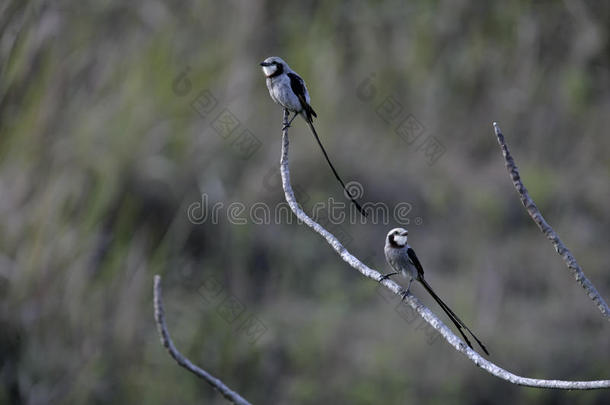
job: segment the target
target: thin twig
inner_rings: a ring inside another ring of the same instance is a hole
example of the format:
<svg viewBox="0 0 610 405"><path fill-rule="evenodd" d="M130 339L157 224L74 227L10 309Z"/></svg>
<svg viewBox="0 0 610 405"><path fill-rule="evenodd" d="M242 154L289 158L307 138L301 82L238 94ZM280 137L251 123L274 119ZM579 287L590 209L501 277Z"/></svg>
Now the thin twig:
<svg viewBox="0 0 610 405"><path fill-rule="evenodd" d="M570 251L564 244L551 226L547 223L522 182L520 176L518 169L506 143L503 134L495 121L493 124L495 132L505 160L505 164L514 186L520 197L522 203L531 218L545 235L551 242L557 252L562 258L577 281L589 297L594 302L605 317L610 321L610 309L589 279L585 275L578 263Z"/></svg>
<svg viewBox="0 0 610 405"><path fill-rule="evenodd" d="M584 390L591 389L610 388L610 380L586 381L545 380L522 377L509 372L490 362L471 349L459 338L431 311L419 301L416 297L409 293L405 300L423 319L442 335L444 339L458 351L465 355L478 366L493 375L514 384L531 387L561 389L575 389ZM290 177L288 163L288 152L289 146L288 129L284 128L282 135L282 153L280 162L281 168L282 184L287 202L298 219L302 221L325 239L344 261L367 277L379 282L395 294L400 295L403 290L398 284L389 279L381 280L382 276L379 272L368 267L350 253L339 241L336 237L311 218L299 207L290 183ZM288 115L284 113L284 123L287 122Z"/></svg>
<svg viewBox="0 0 610 405"><path fill-rule="evenodd" d="M228 388L222 381L195 365L178 351L171 340L165 321L161 293L161 277L158 275L154 275L154 286L153 290L154 296L154 315L161 341L164 347L166 347L170 355L175 359L178 364L207 382L220 392L227 400L239 405L251 405L248 401L243 398L237 393Z"/></svg>

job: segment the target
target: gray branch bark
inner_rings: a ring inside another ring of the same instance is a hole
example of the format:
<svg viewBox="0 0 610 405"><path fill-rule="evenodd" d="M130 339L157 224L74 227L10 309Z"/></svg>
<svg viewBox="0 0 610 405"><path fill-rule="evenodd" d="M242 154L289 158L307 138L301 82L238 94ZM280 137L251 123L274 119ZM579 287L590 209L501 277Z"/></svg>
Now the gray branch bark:
<svg viewBox="0 0 610 405"><path fill-rule="evenodd" d="M496 377L503 379L513 384L541 388L586 390L591 389L610 388L610 380L581 381L550 380L529 378L516 375L490 362L481 356L477 352L470 348L458 337L431 311L425 306L412 294L408 294L404 301L409 305L455 349L466 356L478 366ZM364 264L346 249L335 236L307 215L298 205L291 186L288 162L288 152L289 148L288 127L282 131L282 151L280 163L282 182L286 200L297 218L323 237L344 261L365 276L377 281L394 293L398 295L404 290L398 284L389 279L381 280L382 274ZM284 124L288 118L288 112L284 111Z"/></svg>
<svg viewBox="0 0 610 405"><path fill-rule="evenodd" d="M537 207L521 180L519 171L511 154L500 129L496 122L492 123L505 160L505 164L514 186L520 197L522 203L532 220L551 242L556 251L562 258L577 281L589 297L597 306L605 318L610 322L610 309L589 279L585 275L578 263L570 251L564 244L551 226L546 221Z"/></svg>
<svg viewBox="0 0 610 405"><path fill-rule="evenodd" d="M228 400L238 405L251 405L248 401L243 398L237 393L228 388L221 380L213 376L204 370L193 364L189 359L184 357L175 347L171 339L165 322L164 311L161 294L161 277L155 274L153 291L154 295L154 314L161 342L178 364L197 376L204 380L217 390Z"/></svg>

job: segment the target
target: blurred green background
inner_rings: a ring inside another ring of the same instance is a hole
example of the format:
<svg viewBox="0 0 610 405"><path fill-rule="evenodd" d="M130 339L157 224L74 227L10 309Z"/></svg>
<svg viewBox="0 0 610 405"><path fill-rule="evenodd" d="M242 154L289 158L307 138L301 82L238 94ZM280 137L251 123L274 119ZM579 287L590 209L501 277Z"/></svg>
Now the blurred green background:
<svg viewBox="0 0 610 405"><path fill-rule="evenodd" d="M307 82L322 139L343 178L362 184L362 201L407 206L411 242L425 267L428 281L486 344L495 363L517 374L539 378L586 380L610 378L610 327L526 214L510 182L490 123L498 120L532 196L606 300L610 299L609 249L610 205L610 4L596 1L479 2L457 1L304 1L298 2L238 1L214 2L106 1L56 2L8 0L0 6L0 404L225 404L217 391L176 365L160 345L152 311L152 277L162 274L168 323L176 345L183 353L256 404L556 403L610 404L610 391L564 392L517 387L488 375L422 325L421 320L347 265L311 229L285 219L257 221L249 214L252 207L277 207L283 200L279 175L281 109L270 100L258 62L271 55L282 56ZM347 202L303 121L298 119L291 130L291 179L306 210L330 198ZM342 223L332 227L354 254L384 273L383 240L388 230L400 224L392 217L389 221ZM415 123L406 139L396 132L405 116ZM412 291L440 315L440 310L418 285ZM432 160L422 145L428 139L442 148Z"/></svg>

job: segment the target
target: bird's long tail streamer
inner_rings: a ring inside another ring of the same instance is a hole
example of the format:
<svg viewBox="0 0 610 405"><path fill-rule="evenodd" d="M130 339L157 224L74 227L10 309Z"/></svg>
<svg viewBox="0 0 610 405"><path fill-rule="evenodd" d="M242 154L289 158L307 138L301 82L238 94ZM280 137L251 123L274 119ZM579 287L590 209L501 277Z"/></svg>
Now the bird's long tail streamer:
<svg viewBox="0 0 610 405"><path fill-rule="evenodd" d="M472 336L477 342L484 352L489 356L489 352L483 344L474 334L460 319L441 299L432 289L428 283L422 278L419 278L419 280L427 291L435 300L441 307L458 329L466 342L471 349L472 346L462 329L462 327L466 329Z"/></svg>
<svg viewBox="0 0 610 405"><path fill-rule="evenodd" d="M316 131L311 120L306 118L306 120L314 136L324 155L327 162L334 174L336 178L339 182L352 202L356 207L361 214L366 217L368 215L364 211L360 205L354 198L351 192L347 188L343 181L340 177L338 173L332 164L326 151L322 144Z"/></svg>

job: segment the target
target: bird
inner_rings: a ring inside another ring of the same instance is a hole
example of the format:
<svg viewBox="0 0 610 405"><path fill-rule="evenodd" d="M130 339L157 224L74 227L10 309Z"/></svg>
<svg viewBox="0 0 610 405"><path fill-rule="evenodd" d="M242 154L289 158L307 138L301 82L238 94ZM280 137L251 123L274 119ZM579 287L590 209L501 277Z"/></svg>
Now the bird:
<svg viewBox="0 0 610 405"><path fill-rule="evenodd" d="M419 260L411 246L407 242L408 234L408 230L401 228L394 228L388 232L385 243L384 251L387 262L394 271L390 273L383 275L379 281L384 280L393 275L400 274L409 279L409 283L407 289L403 291L402 296L404 300L409 293L411 284L415 280L419 281L430 295L431 295L455 325L470 348L473 348L462 328L466 329L472 336L487 355L490 355L487 349L484 345L464 323L441 299L433 290L424 278L424 270Z"/></svg>
<svg viewBox="0 0 610 405"><path fill-rule="evenodd" d="M266 77L266 83L271 97L274 102L280 105L286 110L294 113L291 119L284 125L283 130L287 129L299 113L305 119L322 151L327 162L336 178L351 201L362 215L366 217L366 213L355 199L353 195L348 189L331 162L329 157L325 149L322 144L313 124L313 117L317 118L317 114L311 106L310 97L305 82L297 73L292 70L284 60L276 56L266 58L260 65Z"/></svg>

